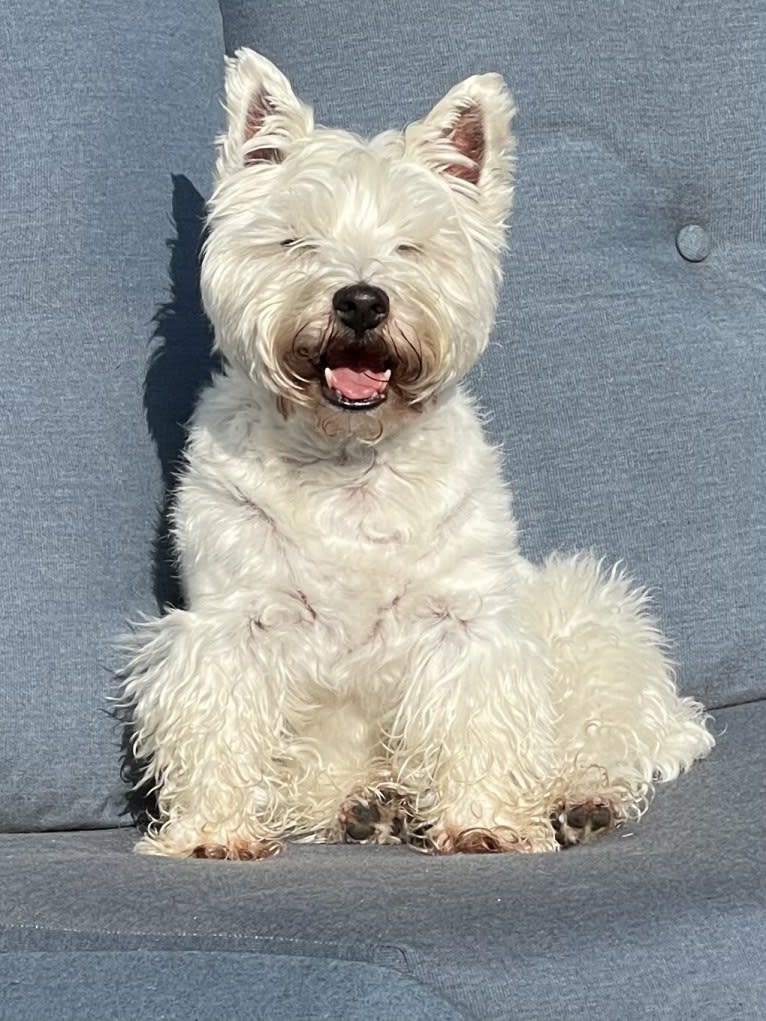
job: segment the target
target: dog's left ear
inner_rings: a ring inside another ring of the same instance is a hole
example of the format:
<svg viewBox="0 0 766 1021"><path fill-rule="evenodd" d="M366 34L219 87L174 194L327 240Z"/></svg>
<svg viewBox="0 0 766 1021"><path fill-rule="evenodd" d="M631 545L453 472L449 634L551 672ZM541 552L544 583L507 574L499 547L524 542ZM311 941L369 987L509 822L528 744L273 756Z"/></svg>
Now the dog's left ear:
<svg viewBox="0 0 766 1021"><path fill-rule="evenodd" d="M457 190L470 194L475 189L499 199L505 194L510 201L512 135L509 127L515 111L512 97L500 74L474 75L454 87L423 120L411 124L405 131L405 143L407 151L447 178Z"/></svg>
<svg viewBox="0 0 766 1021"><path fill-rule="evenodd" d="M236 51L234 57L226 59L225 96L227 123L226 133L219 139L220 148L217 169L219 179L246 166L264 165L282 161L294 140L307 136L313 129L313 114L311 108L297 98L286 76L266 58L250 49L243 48Z"/></svg>

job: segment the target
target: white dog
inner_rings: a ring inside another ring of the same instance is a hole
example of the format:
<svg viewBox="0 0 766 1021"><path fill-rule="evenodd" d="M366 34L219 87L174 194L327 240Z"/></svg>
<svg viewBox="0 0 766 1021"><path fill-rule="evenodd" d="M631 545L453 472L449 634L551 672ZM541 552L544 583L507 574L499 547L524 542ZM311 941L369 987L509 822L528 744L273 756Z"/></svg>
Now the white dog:
<svg viewBox="0 0 766 1021"><path fill-rule="evenodd" d="M544 851L585 840L643 812L654 781L672 779L713 746L701 705L677 695L661 637L646 611L646 595L585 556L553 557L540 567L523 560L497 453L484 438L472 401L458 384L485 348L493 320L506 215L510 207L511 97L497 74L473 76L451 90L424 120L367 141L318 126L278 69L253 51L241 49L226 69L227 130L221 142L202 273L203 297L226 367L199 401L173 520L187 607L139 625L131 645L125 689L134 714L135 750L158 794L159 815L138 849L170 855L257 859L278 848L280 839L408 841L438 851Z"/></svg>

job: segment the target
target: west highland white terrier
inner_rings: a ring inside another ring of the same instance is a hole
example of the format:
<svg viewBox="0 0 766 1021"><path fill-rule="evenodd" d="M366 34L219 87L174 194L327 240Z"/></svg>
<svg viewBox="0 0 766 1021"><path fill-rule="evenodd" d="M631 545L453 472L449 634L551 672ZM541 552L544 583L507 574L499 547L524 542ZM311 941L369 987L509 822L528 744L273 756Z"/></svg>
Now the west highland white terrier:
<svg viewBox="0 0 766 1021"><path fill-rule="evenodd" d="M137 849L166 855L248 859L273 853L284 839L407 842L438 852L546 851L588 840L643 812L656 780L671 780L714 746L701 705L678 695L659 631L647 613L647 597L616 570L606 571L589 556L553 556L539 567L522 558L498 453L484 437L473 402L459 384L486 346L493 321L506 219L511 203L512 98L498 74L474 75L452 89L423 120L368 140L318 126L285 77L265 58L243 48L226 66L227 127L219 149L202 270L203 298L225 366L203 395L194 416L173 521L186 607L140 624L131 639L124 691L133 711L134 749L158 798L158 815Z"/></svg>

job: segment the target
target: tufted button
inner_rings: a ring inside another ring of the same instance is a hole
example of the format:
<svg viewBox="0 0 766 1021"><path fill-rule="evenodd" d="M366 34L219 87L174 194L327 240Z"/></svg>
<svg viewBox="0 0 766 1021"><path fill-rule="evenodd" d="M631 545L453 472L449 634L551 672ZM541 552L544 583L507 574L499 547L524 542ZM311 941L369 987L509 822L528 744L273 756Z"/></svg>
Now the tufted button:
<svg viewBox="0 0 766 1021"><path fill-rule="evenodd" d="M684 259L691 262L700 262L706 259L711 250L711 241L708 232L701 226L697 224L689 224L680 228L676 237L676 245L679 252Z"/></svg>

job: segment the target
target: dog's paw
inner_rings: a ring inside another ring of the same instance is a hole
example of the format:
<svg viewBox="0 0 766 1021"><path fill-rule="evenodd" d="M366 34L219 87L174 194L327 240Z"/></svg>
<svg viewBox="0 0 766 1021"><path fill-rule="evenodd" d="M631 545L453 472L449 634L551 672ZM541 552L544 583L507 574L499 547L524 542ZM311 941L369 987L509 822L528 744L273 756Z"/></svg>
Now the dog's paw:
<svg viewBox="0 0 766 1021"><path fill-rule="evenodd" d="M338 815L344 842L359 843L374 842L381 826L381 807L376 800L369 800L361 796L349 798L341 807ZM399 829L398 820L394 817L386 826L389 833L394 828ZM399 836L397 831L394 835Z"/></svg>
<svg viewBox="0 0 766 1021"><path fill-rule="evenodd" d="M195 819L191 821L180 820L168 821L163 824L151 824L134 849L137 854L154 855L179 859L191 858L234 861L256 861L273 856L284 850L284 843L276 836L256 834L244 828L232 830L210 826Z"/></svg>
<svg viewBox="0 0 766 1021"><path fill-rule="evenodd" d="M258 861L276 855L284 848L280 841L253 841L237 840L226 844L208 843L198 845L192 849L190 857L212 860L241 861Z"/></svg>
<svg viewBox="0 0 766 1021"><path fill-rule="evenodd" d="M565 805L555 811L551 816L551 824L555 832L557 843L564 848L588 843L614 830L619 823L619 816L613 807L607 803L596 799L591 799L572 805Z"/></svg>
<svg viewBox="0 0 766 1021"><path fill-rule="evenodd" d="M341 806L338 817L343 841L349 843L401 844L405 843L420 846L425 843L426 824L416 820L410 804L393 789L379 788L373 791L366 791L350 796Z"/></svg>
<svg viewBox="0 0 766 1021"><path fill-rule="evenodd" d="M518 836L511 829L474 827L463 829L453 826L447 826L442 829L434 832L431 838L432 852L440 855L457 854L531 853L537 850L544 850L548 848L537 848L528 840Z"/></svg>

